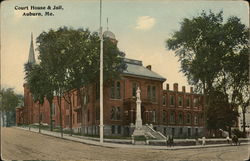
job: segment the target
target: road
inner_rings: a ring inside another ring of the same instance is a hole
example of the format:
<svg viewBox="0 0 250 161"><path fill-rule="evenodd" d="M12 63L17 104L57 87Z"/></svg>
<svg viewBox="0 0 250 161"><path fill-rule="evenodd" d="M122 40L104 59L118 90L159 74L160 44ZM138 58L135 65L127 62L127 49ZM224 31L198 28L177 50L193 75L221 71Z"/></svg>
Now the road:
<svg viewBox="0 0 250 161"><path fill-rule="evenodd" d="M163 161L167 160L172 161L176 160L209 161L213 160L214 161L241 161L246 159L249 153L247 145L238 146L234 146L211 148L194 149L178 150L159 150L127 148L109 148L97 146L89 145L85 144L66 140L49 136L14 128L2 128L2 136L1 140L2 148L2 156L1 154L3 160L84 160L88 161L92 160L101 161L119 161L117 160L126 161Z"/></svg>

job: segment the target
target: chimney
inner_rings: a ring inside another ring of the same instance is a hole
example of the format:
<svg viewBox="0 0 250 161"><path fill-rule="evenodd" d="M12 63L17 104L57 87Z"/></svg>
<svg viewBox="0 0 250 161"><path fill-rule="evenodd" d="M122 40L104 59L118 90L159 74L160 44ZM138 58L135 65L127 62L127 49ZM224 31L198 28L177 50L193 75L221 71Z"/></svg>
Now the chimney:
<svg viewBox="0 0 250 161"><path fill-rule="evenodd" d="M147 65L146 68L150 70L151 70L152 66L151 65Z"/></svg>
<svg viewBox="0 0 250 161"><path fill-rule="evenodd" d="M173 85L174 91L178 92L178 83L174 83Z"/></svg>
<svg viewBox="0 0 250 161"><path fill-rule="evenodd" d="M185 87L186 86L182 86L182 92L185 93L186 92Z"/></svg>
<svg viewBox="0 0 250 161"><path fill-rule="evenodd" d="M166 86L166 90L169 90L169 84L167 82Z"/></svg>
<svg viewBox="0 0 250 161"><path fill-rule="evenodd" d="M193 87L190 87L190 93L193 93Z"/></svg>

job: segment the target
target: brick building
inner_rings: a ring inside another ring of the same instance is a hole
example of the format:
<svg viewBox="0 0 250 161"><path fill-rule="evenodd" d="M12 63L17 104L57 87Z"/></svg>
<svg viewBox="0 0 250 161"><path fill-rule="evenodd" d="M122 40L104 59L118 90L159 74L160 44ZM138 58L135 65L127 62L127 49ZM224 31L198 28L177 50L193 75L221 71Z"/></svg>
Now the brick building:
<svg viewBox="0 0 250 161"><path fill-rule="evenodd" d="M142 61L130 59L124 59L127 65L127 69L122 73L120 79L109 83L104 83L104 135L129 135L133 132L136 114L136 90L138 86L141 90L142 107L141 111L142 121L144 125L148 124L153 126L154 130L158 131L165 135L173 135L176 137L183 137L199 135L203 132L204 128L203 103L203 95L195 94L191 86L190 91L188 94L184 86L182 86L182 90L178 90L178 85L176 82L173 86L173 90L170 91L169 84L166 85L166 89L163 89L163 84L166 80L166 79L153 71L151 66L144 67ZM85 105L86 109L84 113L84 119L82 122L82 110L80 107L79 99L77 91L72 90L72 95L71 99L73 104L72 115L73 128L75 132L80 132L83 128L84 133L98 135L99 131L99 84L92 84L87 87L87 91L85 99ZM17 113L22 113L22 122L20 123L29 124L38 123L39 116L38 113L38 104L33 102L32 95L26 85L24 83L24 107L18 109ZM62 109L63 129L69 129L70 110L69 105L62 97ZM40 116L43 123L50 124L50 110L48 101L46 99L44 104L41 108ZM59 110L56 98L53 100L52 117L53 126L59 126ZM29 55L29 63L35 63L33 48L33 44L32 43ZM21 116L20 114L16 116Z"/></svg>

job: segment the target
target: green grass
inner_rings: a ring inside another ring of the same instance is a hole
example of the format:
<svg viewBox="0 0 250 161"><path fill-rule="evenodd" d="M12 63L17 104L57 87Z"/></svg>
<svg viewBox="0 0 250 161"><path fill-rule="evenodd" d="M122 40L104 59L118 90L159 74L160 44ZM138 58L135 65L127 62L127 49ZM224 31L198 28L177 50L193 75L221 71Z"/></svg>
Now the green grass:
<svg viewBox="0 0 250 161"><path fill-rule="evenodd" d="M146 141L146 137L144 136L134 136L134 140L137 141Z"/></svg>
<svg viewBox="0 0 250 161"><path fill-rule="evenodd" d="M104 136L105 139L120 139L131 140L131 137L127 136ZM98 138L101 136L97 135L86 134L82 135L81 133L76 133L72 132L72 135L84 136L89 137ZM39 125L36 125L33 124L29 125L19 125L19 127L26 127L26 128L30 127L35 128L39 128ZM49 126L41 125L41 129L43 130L47 130L50 131L50 127ZM61 131L60 127L54 127L53 130L53 132L57 132L60 133ZM66 129L68 130L63 130L64 135L65 134L69 134L71 133L70 130Z"/></svg>

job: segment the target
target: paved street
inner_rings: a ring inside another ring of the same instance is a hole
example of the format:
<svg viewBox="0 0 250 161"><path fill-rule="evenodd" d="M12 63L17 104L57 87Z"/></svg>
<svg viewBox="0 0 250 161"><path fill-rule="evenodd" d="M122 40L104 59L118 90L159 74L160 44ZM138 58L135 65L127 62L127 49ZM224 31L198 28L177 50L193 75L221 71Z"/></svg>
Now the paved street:
<svg viewBox="0 0 250 161"><path fill-rule="evenodd" d="M31 132L19 129L13 128L2 128L2 138L1 142L2 146L2 156L4 160L113 160L111 161L118 160L127 161L144 160L148 161L152 160L172 160L207 160L230 161L245 160L248 155L248 145L234 146L211 148L176 150L163 150L127 148L111 148L89 145L44 135Z"/></svg>

